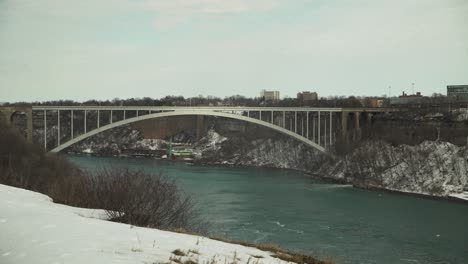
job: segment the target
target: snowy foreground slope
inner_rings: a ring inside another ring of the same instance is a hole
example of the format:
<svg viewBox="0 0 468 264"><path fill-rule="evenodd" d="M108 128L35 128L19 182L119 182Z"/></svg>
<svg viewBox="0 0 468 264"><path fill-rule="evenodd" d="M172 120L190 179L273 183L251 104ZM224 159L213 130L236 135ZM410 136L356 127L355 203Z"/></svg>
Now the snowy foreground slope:
<svg viewBox="0 0 468 264"><path fill-rule="evenodd" d="M143 228L101 220L106 218L105 211L70 207L53 203L49 197L38 193L0 184L0 263L4 264L17 263L163 263L169 263L171 258L180 258L171 253L178 249L189 255L181 258L182 262L192 260L198 263L287 263L270 256L271 253L252 248L217 241L202 237L175 233L153 229ZM188 253L190 249L193 253Z"/></svg>

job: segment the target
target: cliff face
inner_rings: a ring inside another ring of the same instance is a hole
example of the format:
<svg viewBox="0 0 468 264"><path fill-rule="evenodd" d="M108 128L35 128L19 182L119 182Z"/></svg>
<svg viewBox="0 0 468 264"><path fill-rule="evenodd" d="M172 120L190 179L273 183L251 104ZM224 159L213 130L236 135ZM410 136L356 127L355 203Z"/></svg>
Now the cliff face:
<svg viewBox="0 0 468 264"><path fill-rule="evenodd" d="M245 166L253 166L279 168L292 169L304 171L311 171L317 168L323 158L322 154L294 140L285 138L280 135L268 138L260 138L249 140L237 137L223 137L211 129L206 136L198 143L194 145L197 151L196 162L208 164L227 164ZM220 136L223 140L219 140Z"/></svg>
<svg viewBox="0 0 468 264"><path fill-rule="evenodd" d="M403 146L396 149L390 146L386 147L396 152L393 160L389 159L387 164L392 166L383 171L380 177L382 180L381 186L388 189L427 194L445 196L454 193L462 192L464 186L467 186L468 172L468 147L459 147L447 142L425 142L416 146Z"/></svg>
<svg viewBox="0 0 468 264"><path fill-rule="evenodd" d="M328 163L323 166L320 172L327 177L338 177L357 186L368 188L381 188L398 191L440 196L445 196L455 193L460 193L467 184L468 178L468 147L459 147L447 142L426 141L418 145L412 146L405 145L393 146L382 141L367 141L334 164Z"/></svg>

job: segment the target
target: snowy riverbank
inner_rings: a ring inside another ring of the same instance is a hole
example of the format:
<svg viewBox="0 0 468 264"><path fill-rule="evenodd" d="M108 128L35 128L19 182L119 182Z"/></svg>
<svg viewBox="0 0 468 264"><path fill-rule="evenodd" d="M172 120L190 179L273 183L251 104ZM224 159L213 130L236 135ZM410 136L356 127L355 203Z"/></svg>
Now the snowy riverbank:
<svg viewBox="0 0 468 264"><path fill-rule="evenodd" d="M466 189L468 182L468 148L457 146L447 142L441 142L427 141L415 146L402 145L396 146L380 141L366 141L353 151L336 162L325 167L321 173L331 178L338 177L358 187L374 189L385 189L391 191L441 197L456 197L461 199L460 195Z"/></svg>
<svg viewBox="0 0 468 264"><path fill-rule="evenodd" d="M239 245L222 242L203 237L132 226L103 220L107 218L104 211L71 207L53 203L49 197L38 193L0 184L0 263L130 263L203 263L288 263L272 256L273 253ZM185 256L177 256L172 252L180 250Z"/></svg>

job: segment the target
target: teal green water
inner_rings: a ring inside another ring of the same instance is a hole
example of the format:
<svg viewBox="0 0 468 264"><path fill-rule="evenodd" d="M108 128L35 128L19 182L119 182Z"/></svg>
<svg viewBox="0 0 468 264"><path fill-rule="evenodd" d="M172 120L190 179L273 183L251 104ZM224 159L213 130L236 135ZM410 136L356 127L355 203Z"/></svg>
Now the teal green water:
<svg viewBox="0 0 468 264"><path fill-rule="evenodd" d="M190 165L180 162L172 162L149 159L121 158L108 158L84 156L66 156L73 162L84 168L90 169L114 167L128 167L141 169L155 173L162 172L168 176L176 178L178 183L194 197L198 204L204 217L212 223L212 234L226 238L261 243L275 243L291 250L319 256L330 256L339 263L468 263L468 206L444 201L430 200L401 195L361 190L348 187L321 183L294 171L257 168L238 168Z"/></svg>

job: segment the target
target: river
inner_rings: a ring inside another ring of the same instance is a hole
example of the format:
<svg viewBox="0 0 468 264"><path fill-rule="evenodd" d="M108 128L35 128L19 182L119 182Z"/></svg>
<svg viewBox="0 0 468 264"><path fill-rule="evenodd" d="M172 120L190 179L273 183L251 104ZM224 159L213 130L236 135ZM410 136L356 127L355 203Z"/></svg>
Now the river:
<svg viewBox="0 0 468 264"><path fill-rule="evenodd" d="M67 155L68 159L83 168L90 169L117 167L127 167L141 169L155 173L161 172L170 177L176 178L178 183L194 197L203 215L212 225L212 235L258 243L274 243L293 251L319 256L329 256L339 263L468 263L468 206L447 201L431 200L402 195L356 189L348 186L327 184L308 177L296 171L261 168L237 168L217 166L198 166L177 162L138 158L111 158L71 155Z"/></svg>

